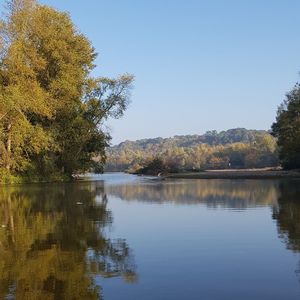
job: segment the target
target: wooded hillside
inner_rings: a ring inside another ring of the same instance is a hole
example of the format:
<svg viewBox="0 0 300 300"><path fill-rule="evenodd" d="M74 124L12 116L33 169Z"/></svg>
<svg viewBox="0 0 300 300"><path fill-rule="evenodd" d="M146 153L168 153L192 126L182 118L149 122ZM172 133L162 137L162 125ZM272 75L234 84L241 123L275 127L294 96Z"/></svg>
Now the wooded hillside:
<svg viewBox="0 0 300 300"><path fill-rule="evenodd" d="M159 159L172 170L199 170L203 169L236 168L269 167L278 165L276 139L266 131L262 130L249 130L242 128L236 128L221 132L213 131L209 131L202 135L189 135L175 136L171 138L163 138L145 139L134 141L126 141L107 149L108 155L106 171L124 171L126 170L134 172L140 168L144 167L154 159Z"/></svg>

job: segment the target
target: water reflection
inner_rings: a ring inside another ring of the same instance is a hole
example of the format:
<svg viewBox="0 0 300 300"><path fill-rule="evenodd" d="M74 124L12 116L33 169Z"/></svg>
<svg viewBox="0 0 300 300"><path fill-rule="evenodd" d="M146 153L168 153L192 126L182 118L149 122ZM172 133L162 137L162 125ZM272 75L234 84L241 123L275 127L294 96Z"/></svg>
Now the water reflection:
<svg viewBox="0 0 300 300"><path fill-rule="evenodd" d="M101 291L95 283L95 275L106 277L122 276L125 281L131 282L136 280L135 267L131 251L125 240L110 240L105 234L105 230L112 222L112 214L107 208L107 198L101 183L88 183L84 184L50 185L6 188L0 190L0 299L101 299Z"/></svg>
<svg viewBox="0 0 300 300"><path fill-rule="evenodd" d="M273 218L276 219L279 236L284 242L287 248L295 253L300 253L300 186L297 181L285 181L281 182L279 186L280 194L278 201L278 206L274 207L273 212ZM299 265L296 271L300 281L300 260Z"/></svg>
<svg viewBox="0 0 300 300"><path fill-rule="evenodd" d="M127 201L137 201L158 203L171 202L177 204L203 204L211 208L217 208L242 209L270 205L275 205L278 197L278 181L246 180L169 180L171 181L153 182L150 181L139 184L107 185L106 188L107 193Z"/></svg>
<svg viewBox="0 0 300 300"><path fill-rule="evenodd" d="M274 207L273 217L277 222L278 231L281 237L286 244L288 249L296 252L300 252L300 185L295 183L294 181L286 181L280 183L279 188L280 192L280 196L278 198L278 206Z"/></svg>
<svg viewBox="0 0 300 300"><path fill-rule="evenodd" d="M133 254L125 239L110 239L108 230L113 223L113 214L108 208L108 201L116 197L126 201L140 202L135 205L126 205L121 201L111 201L110 206L114 207L115 225L126 224L129 217L139 213L139 224L132 224L126 228L136 244L135 249L139 249L139 270L142 280L131 288L143 294L147 289L163 295L168 292L178 297L176 288L183 282L186 287L196 291L201 289L197 279L202 273L192 266L204 267L205 275L202 279L210 290L214 290L216 282L221 285L219 274L229 274L234 278L241 278L239 282L249 293L263 291L263 287L252 278L254 284L250 292L248 272L249 268L256 271L255 261L262 263L266 260L275 266L278 261L290 263L275 255L268 260L269 248L275 247L283 248L280 243L269 244L274 234L274 224L270 222L270 228L265 228L272 216L278 229L279 236L291 252L300 253L300 186L297 180L282 181L278 180L181 180L173 181L131 180L127 184L124 178L120 181L113 179L110 183L101 181L71 184L47 185L34 185L5 188L0 189L0 299L101 299L104 292L106 296L116 295L114 299L120 299L117 281L102 281L104 288L99 287L99 278L121 277L126 282L136 282L137 277ZM186 227L177 222L177 214L181 212L181 207L168 206L161 210L161 206L153 205L152 210L157 226L149 226L149 218L143 224L143 216L149 213L149 206L144 203L166 203L184 205L184 215L193 220L184 219ZM300 267L286 268L281 276L282 264L276 269L269 268L269 264L263 272L275 280L274 272L280 280L286 278L296 268L300 271ZM190 212L197 208L189 207L190 203L196 206L203 213L201 218ZM224 281L230 292L236 291L236 283L233 279L233 285ZM151 273L159 278L156 287L151 278L146 286ZM242 224L241 228L227 226L226 221L230 223L232 217L235 221L230 224ZM229 211L223 212L222 209L243 210L243 219L239 213ZM142 299L129 293L124 295L124 299ZM245 260L245 265L237 269L233 263ZM180 258L178 270L167 261L176 261ZM248 213L244 212L247 208L267 207ZM176 277L183 269L187 276L183 278ZM263 283L272 286L267 277L262 277ZM261 248L255 246L263 241L267 241ZM219 209L216 213L205 208ZM227 263L216 263L216 258ZM165 239L168 241L167 245L161 241ZM172 253L168 252L170 242ZM143 247L138 243L145 243Z"/></svg>

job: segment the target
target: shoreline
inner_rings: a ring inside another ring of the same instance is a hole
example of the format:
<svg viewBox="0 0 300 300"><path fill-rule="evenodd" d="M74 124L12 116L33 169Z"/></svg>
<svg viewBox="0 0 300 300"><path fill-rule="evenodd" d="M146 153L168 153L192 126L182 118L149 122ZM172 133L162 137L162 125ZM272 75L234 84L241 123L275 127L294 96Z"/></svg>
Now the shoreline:
<svg viewBox="0 0 300 300"><path fill-rule="evenodd" d="M175 173L170 173L163 176L163 178L170 179L271 179L294 178L300 178L300 170L280 170L258 169L240 169L238 170L212 170L200 172Z"/></svg>
<svg viewBox="0 0 300 300"><path fill-rule="evenodd" d="M158 176L153 174L152 176L159 178L163 180L168 179L300 179L300 170L282 170L266 168L264 169L239 169L211 170L196 172L167 173ZM36 178L32 179L25 177L26 178L19 177L15 177L16 180L6 181L0 181L0 186L16 185L31 184L41 184L64 183L72 183L90 181L87 177L89 176L84 176L76 179L64 178ZM148 176L145 174L139 174L127 173L127 174L138 176ZM125 173L127 172L104 172L107 173Z"/></svg>

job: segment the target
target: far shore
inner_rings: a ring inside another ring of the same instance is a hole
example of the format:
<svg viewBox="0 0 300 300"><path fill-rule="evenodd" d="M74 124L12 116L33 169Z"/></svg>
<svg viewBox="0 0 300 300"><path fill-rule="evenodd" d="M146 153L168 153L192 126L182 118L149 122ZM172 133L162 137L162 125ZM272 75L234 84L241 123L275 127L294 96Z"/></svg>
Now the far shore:
<svg viewBox="0 0 300 300"><path fill-rule="evenodd" d="M163 176L164 178L183 179L267 179L290 178L300 178L300 170L286 170L270 169L266 168L264 169L241 169L211 170L207 171L197 172L170 173Z"/></svg>

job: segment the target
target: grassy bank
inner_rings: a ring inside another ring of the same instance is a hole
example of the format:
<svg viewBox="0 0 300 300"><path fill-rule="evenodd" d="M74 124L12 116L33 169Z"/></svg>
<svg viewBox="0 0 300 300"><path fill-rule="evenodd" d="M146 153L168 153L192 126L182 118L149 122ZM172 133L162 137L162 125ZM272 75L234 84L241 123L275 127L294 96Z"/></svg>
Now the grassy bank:
<svg viewBox="0 0 300 300"><path fill-rule="evenodd" d="M300 170L287 171L285 170L261 169L242 169L240 170L213 170L200 172L196 172L178 173L168 174L163 177L167 178L171 178L192 179L265 179L288 178L300 178Z"/></svg>
<svg viewBox="0 0 300 300"><path fill-rule="evenodd" d="M37 176L31 175L33 176L27 176L15 175L7 173L2 172L1 174L0 172L0 185L13 184L35 183L40 183L61 182L67 182L71 180L70 177L59 174L54 174L51 176L44 177L35 175Z"/></svg>

